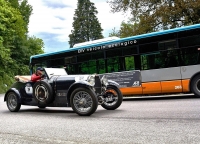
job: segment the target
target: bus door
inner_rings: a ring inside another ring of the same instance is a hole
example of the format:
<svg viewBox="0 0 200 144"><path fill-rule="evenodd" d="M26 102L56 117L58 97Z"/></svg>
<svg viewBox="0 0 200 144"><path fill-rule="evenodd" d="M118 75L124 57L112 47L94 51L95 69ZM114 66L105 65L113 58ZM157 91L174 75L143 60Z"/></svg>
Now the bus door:
<svg viewBox="0 0 200 144"><path fill-rule="evenodd" d="M169 93L176 92L174 93L181 92L182 92L182 85L181 76L180 67L173 67L171 68L167 68L159 69L158 71L160 74L159 75L161 83L162 94L163 93Z"/></svg>
<svg viewBox="0 0 200 144"><path fill-rule="evenodd" d="M161 83L159 77L159 69L155 69L153 70L145 70L141 71L142 79L142 93L145 94L154 94L161 93Z"/></svg>
<svg viewBox="0 0 200 144"><path fill-rule="evenodd" d="M165 51L154 52L156 53L145 54L141 56L141 60L142 62L141 67L143 70L141 71L142 76L142 80L143 94L151 94L156 93L154 94L165 93L182 92L181 72L180 71L178 56L179 51L177 50L170 50L172 49Z"/></svg>
<svg viewBox="0 0 200 144"><path fill-rule="evenodd" d="M172 40L170 41L166 41L163 43L161 44L165 44L165 49L167 49L167 51L165 51L162 53L163 58L164 68L159 69L159 73L160 73L159 77L160 77L162 93L175 93L182 92L182 83L181 78L182 80L181 73L180 69L181 70L179 66L180 66L180 60L179 56L180 50L174 48L177 48L177 45L176 40Z"/></svg>
<svg viewBox="0 0 200 144"><path fill-rule="evenodd" d="M141 61L137 59L139 59L139 56L135 55L130 55L132 56L125 56L124 59L125 66L127 71L130 71L130 73L134 73L135 74L131 74L129 78L128 78L123 81L124 85L124 86L120 88L121 91L123 95L141 95L142 93L141 78L142 80L141 76L141 72L139 70L138 72L139 66L137 65L141 65L137 62ZM129 51L126 53L130 53L130 49ZM129 84L128 82L129 80ZM138 82L139 80L139 84Z"/></svg>
<svg viewBox="0 0 200 144"><path fill-rule="evenodd" d="M164 68L160 69L148 70L142 71L142 84L143 94L164 93L169 93L176 92L174 93L181 92L182 92L182 84L181 80L180 67L174 67L172 68Z"/></svg>

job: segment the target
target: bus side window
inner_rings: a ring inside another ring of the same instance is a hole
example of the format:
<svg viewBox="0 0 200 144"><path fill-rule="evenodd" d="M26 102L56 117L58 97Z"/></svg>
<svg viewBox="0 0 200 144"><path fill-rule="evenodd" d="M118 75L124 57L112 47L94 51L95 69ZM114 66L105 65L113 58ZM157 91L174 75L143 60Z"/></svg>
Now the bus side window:
<svg viewBox="0 0 200 144"><path fill-rule="evenodd" d="M130 70L135 70L135 65L134 56L127 56L129 57L125 57L125 68L127 71Z"/></svg>
<svg viewBox="0 0 200 144"><path fill-rule="evenodd" d="M200 62L200 51L199 51L197 46L193 47L183 48L181 50L181 61L182 61L181 65L183 66L188 65L192 65L199 64Z"/></svg>
<svg viewBox="0 0 200 144"><path fill-rule="evenodd" d="M184 53L183 55L184 52L180 49L174 49L176 50L171 50L167 51L166 58L167 59L169 60L165 62L167 63L166 66L167 67L175 67L183 65L185 62Z"/></svg>
<svg viewBox="0 0 200 144"><path fill-rule="evenodd" d="M167 53L167 55L165 61L165 67L174 67L178 66L176 57L175 56L170 54L171 53Z"/></svg>

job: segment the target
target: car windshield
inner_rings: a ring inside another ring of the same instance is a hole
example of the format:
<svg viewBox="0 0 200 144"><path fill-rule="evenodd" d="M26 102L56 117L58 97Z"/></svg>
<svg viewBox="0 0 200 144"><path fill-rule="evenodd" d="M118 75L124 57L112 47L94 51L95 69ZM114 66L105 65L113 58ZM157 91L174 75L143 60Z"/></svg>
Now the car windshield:
<svg viewBox="0 0 200 144"><path fill-rule="evenodd" d="M55 75L67 75L67 71L66 73L65 69L61 68L45 68L46 74L47 72L48 77Z"/></svg>

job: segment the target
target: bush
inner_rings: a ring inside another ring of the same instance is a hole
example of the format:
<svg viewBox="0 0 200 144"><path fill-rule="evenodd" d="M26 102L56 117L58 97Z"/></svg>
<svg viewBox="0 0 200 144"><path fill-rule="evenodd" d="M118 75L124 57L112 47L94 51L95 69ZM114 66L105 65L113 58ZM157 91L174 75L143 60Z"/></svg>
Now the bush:
<svg viewBox="0 0 200 144"><path fill-rule="evenodd" d="M1 94L6 92L11 86L14 82L15 80L14 81L14 76L13 75L9 75L4 73L3 76L0 76L0 92Z"/></svg>

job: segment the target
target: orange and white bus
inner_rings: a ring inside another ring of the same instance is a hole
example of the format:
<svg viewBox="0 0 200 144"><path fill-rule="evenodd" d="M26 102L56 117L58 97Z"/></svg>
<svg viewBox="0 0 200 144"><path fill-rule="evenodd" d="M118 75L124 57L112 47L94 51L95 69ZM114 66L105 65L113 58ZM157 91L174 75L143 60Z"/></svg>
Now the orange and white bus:
<svg viewBox="0 0 200 144"><path fill-rule="evenodd" d="M140 76L141 83L137 86L129 85L125 85L120 88L124 96L168 94L177 93L194 93L195 95L200 97L200 24L193 25L145 34L123 38L110 38L76 45L72 48L60 51L31 56L30 61L31 67L31 71L33 71L34 66L57 67L66 67L68 74L82 74L86 73L90 74L95 73L119 73L135 71L139 71L141 75Z"/></svg>

